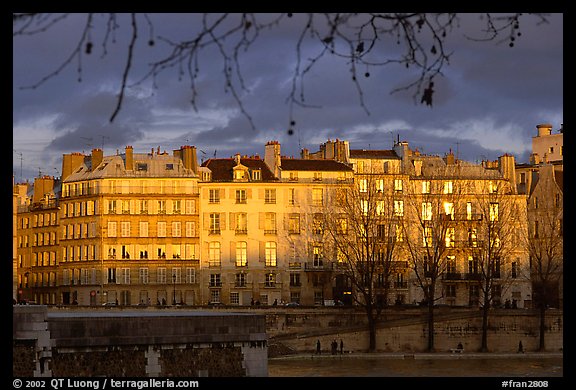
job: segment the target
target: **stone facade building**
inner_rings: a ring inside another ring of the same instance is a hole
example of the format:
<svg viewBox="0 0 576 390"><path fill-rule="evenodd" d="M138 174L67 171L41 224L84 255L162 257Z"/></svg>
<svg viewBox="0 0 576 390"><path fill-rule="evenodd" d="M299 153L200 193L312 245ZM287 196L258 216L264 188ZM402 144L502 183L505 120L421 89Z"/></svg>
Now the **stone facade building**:
<svg viewBox="0 0 576 390"><path fill-rule="evenodd" d="M527 178L534 167L526 168L506 154L493 163L474 164L459 160L450 152L443 157L424 155L399 139L391 150L350 149L347 141L328 141L316 152L302 151L302 158L283 157L277 140L266 143L264 157L236 155L225 159L212 158L198 165L195 147L185 145L171 154L152 149L150 153L135 153L129 145L122 154L104 156L102 149L94 149L90 155L74 153L63 155L61 180L38 179L33 192L26 194L16 186L16 200L31 199L29 204L19 203L16 235L19 299L25 297L43 304L119 305L178 304L270 305L294 302L304 305L332 304L334 300L350 303L353 289L341 272L342 260L326 235L326 217L339 212L338 193L347 188L363 196L374 189L381 213L385 198L390 204L397 231L385 233L399 243L393 258L397 262L387 302L414 303L423 300L422 290L418 287L408 243L418 243L420 251L428 246L429 216L447 221L441 237L434 240L442 253L443 268L436 286L439 305L480 305L481 255L490 251L493 305L513 300L518 307L531 307L529 254L519 241L528 234L528 205ZM495 234L495 226L506 226L512 234Z"/></svg>

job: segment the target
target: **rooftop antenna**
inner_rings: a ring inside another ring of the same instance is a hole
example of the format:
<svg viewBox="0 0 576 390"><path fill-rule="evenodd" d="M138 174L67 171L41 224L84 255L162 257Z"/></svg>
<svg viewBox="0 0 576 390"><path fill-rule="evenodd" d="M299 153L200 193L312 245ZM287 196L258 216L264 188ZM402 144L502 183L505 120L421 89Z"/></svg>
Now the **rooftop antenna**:
<svg viewBox="0 0 576 390"><path fill-rule="evenodd" d="M458 140L456 143L455 141L456 147L456 159L459 160L459 146L460 142Z"/></svg>
<svg viewBox="0 0 576 390"><path fill-rule="evenodd" d="M202 161L201 163L205 162L204 161L204 157L206 156L206 152L202 150L198 150L202 153Z"/></svg>
<svg viewBox="0 0 576 390"><path fill-rule="evenodd" d="M82 139L88 141L90 141L85 144L85 146L90 147L93 145L91 141L94 141L92 137L79 137ZM84 154L84 151L83 152Z"/></svg>
<svg viewBox="0 0 576 390"><path fill-rule="evenodd" d="M20 181L21 183L23 179L22 177L22 173L23 159L23 155L22 153L17 151L13 149L14 152L20 156Z"/></svg>
<svg viewBox="0 0 576 390"><path fill-rule="evenodd" d="M104 149L103 147L104 143L104 139L110 139L110 137L104 135L100 135L101 137L101 147L102 151Z"/></svg>

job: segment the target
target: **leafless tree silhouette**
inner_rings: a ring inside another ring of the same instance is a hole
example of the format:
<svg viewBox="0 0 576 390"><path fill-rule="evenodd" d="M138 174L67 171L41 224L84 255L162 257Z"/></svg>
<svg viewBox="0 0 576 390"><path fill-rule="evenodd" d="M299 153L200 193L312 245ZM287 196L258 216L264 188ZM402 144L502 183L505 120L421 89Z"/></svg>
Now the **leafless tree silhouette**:
<svg viewBox="0 0 576 390"><path fill-rule="evenodd" d="M169 69L175 69L181 79L187 76L192 94L191 105L196 111L199 92L196 80L201 73L199 60L209 49L216 48L220 56L223 80L227 92L231 93L240 110L255 129L254 120L244 106L242 95L248 91L240 61L241 56L264 34L274 28L279 28L290 21L295 38L295 62L288 99L290 129L294 124L293 106L316 107L307 102L305 88L306 77L322 57L330 56L342 57L347 63L350 71L350 79L357 91L360 106L369 114L359 77L370 77L370 69L398 63L415 72L412 81L391 90L391 94L404 90L412 91L414 100L431 106L433 99L432 80L441 74L452 54L446 38L460 27L460 16L455 13L352 13L264 14L246 13L190 14L191 25L200 26L199 30L191 27L189 39L181 39L155 35L154 14L69 14L13 13L13 39L33 36L44 33L72 16L86 18L79 31L70 31L71 36L77 36L76 42L57 68L48 72L36 82L22 87L34 89L76 63L79 82L82 78L83 61L94 52L93 32L98 29L105 32L101 47L103 57L108 56L110 45L115 44L122 23L129 24L130 34L116 105L109 119L112 123L120 111L127 89L150 79L155 86L158 75ZM479 14L481 26L477 36L466 36L473 41L509 41L509 47L521 36L520 22L530 17L537 23L548 23L547 14L486 14ZM147 38L149 47L161 43L167 48L159 58L152 59L145 75L133 75L136 42ZM302 48L310 39L318 43L316 54L309 57Z"/></svg>

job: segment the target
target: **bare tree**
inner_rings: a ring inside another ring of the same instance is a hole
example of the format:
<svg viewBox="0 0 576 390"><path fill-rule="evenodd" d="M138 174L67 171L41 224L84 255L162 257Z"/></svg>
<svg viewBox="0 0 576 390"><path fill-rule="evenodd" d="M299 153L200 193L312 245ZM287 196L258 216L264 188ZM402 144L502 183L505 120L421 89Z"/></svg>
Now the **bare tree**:
<svg viewBox="0 0 576 390"><path fill-rule="evenodd" d="M468 227L468 246L472 248L473 258L473 266L478 278L477 284L481 298L478 302L482 311L482 329L481 352L488 352L488 337L489 317L492 306L500 306L502 295L519 279L511 273L518 273L521 268L517 263L512 271L512 263L519 259L526 258L524 248L519 244L518 239L527 227L525 221L525 197L521 195L514 195L509 181L499 178L471 181L470 186L475 187L476 199L472 207L478 212L474 214L478 222Z"/></svg>
<svg viewBox="0 0 576 390"><path fill-rule="evenodd" d="M67 14L13 13L13 41L44 33L72 17L86 18L77 31L70 31L70 35L78 37L67 55L56 69L49 71L36 82L22 88L37 88L49 79L58 75L67 68L76 65L78 80L82 80L83 63L96 49L95 37L101 36L101 56L106 57L123 24L129 26L125 65L121 74L116 105L110 117L111 123L120 111L127 89L150 80L156 86L157 76L169 69L174 69L180 79L187 78L192 92L191 104L196 110L199 93L197 79L201 72L200 59L209 50L215 48L220 56L224 87L233 97L241 111L254 128L253 119L245 108L242 97L248 90L239 58L263 35L272 29L287 26L293 30L295 39L295 63L288 97L290 126L295 126L293 106L315 107L306 100L305 79L321 58L328 56L339 57L348 63L351 81L356 88L360 106L369 114L359 78L368 78L372 69L393 64L403 65L414 75L411 81L392 89L391 93L406 90L412 91L414 100L432 106L434 78L441 76L452 55L447 38L460 27L460 17L454 13L356 13L260 14L246 13L190 14L190 28L188 38L179 38L155 35L154 14ZM548 23L546 14L526 14L518 13L493 15L480 13L480 28L478 35L466 38L479 41L508 41L510 47L521 36L520 23L531 16L538 23ZM150 47L161 44L166 48L159 57L151 60L148 70L143 74L134 74L134 63L144 60L137 58L136 46L144 39ZM303 46L310 42L316 44L316 52L310 56Z"/></svg>
<svg viewBox="0 0 576 390"><path fill-rule="evenodd" d="M369 335L369 352L376 351L376 327L387 307L391 290L392 275L397 272L401 272L400 262L396 260L396 248L398 236L398 220L402 214L402 210L394 200L390 177L379 173L357 174L354 185L340 188L329 202L329 209L325 211L325 227L328 245L331 246L338 265L337 273L344 276L353 289L352 296L355 303L363 308L367 316Z"/></svg>
<svg viewBox="0 0 576 390"><path fill-rule="evenodd" d="M449 270L451 257L456 241L456 226L455 211L465 187L462 181L458 181L451 171L447 167L437 166L417 177L411 176L404 189L407 206L406 217L402 219L404 235L404 246L415 283L422 293L423 298L421 304L427 306L428 338L428 351L434 351L434 307L437 301L443 298L443 293L438 295L441 285L441 276Z"/></svg>
<svg viewBox="0 0 576 390"><path fill-rule="evenodd" d="M525 241L530 257L531 279L533 283L533 301L539 312L539 351L545 351L546 315L547 309L552 306L560 307L559 290L563 274L563 206L562 191L553 181L549 175L544 175L541 170L538 184L530 199L528 236Z"/></svg>

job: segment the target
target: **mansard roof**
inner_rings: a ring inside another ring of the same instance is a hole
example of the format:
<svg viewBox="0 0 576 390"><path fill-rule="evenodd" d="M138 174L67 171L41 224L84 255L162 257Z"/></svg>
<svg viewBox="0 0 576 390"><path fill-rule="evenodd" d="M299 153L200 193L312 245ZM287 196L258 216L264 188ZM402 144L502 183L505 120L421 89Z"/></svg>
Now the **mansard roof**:
<svg viewBox="0 0 576 390"><path fill-rule="evenodd" d="M220 158L218 159L210 159L204 162L201 166L208 168L212 173L212 181L233 181L233 169L237 164L233 158ZM240 157L240 164L248 168L250 171L257 170L261 170L261 181L272 181L277 180L263 160L257 157Z"/></svg>
<svg viewBox="0 0 576 390"><path fill-rule="evenodd" d="M281 164L280 166L283 171L333 171L331 172L344 171L342 172L352 171L352 169L349 165L333 160L309 159L301 159L285 158L281 158Z"/></svg>

